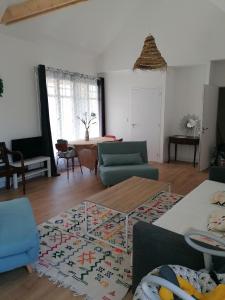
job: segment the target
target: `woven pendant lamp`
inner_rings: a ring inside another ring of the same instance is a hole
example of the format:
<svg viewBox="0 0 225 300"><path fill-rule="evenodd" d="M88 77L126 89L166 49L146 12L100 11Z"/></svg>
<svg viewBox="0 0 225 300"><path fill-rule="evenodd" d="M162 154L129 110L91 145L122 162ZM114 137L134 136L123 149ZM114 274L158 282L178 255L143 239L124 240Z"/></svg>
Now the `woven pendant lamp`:
<svg viewBox="0 0 225 300"><path fill-rule="evenodd" d="M161 55L161 54L156 45L154 37L150 34L145 40L143 48L140 57L139 57L134 65L133 70L138 69L144 70L148 70L163 69L167 67L167 63Z"/></svg>

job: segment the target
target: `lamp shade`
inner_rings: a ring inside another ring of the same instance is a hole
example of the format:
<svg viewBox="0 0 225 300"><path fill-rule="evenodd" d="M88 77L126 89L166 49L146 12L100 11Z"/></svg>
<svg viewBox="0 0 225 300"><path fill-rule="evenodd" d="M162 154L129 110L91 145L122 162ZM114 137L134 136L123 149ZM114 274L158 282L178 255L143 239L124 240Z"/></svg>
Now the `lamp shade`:
<svg viewBox="0 0 225 300"><path fill-rule="evenodd" d="M150 34L145 40L143 48L140 56L137 60L134 65L133 70L137 69L148 70L162 69L167 67L167 64L165 60L161 55L161 54L156 45L154 37Z"/></svg>

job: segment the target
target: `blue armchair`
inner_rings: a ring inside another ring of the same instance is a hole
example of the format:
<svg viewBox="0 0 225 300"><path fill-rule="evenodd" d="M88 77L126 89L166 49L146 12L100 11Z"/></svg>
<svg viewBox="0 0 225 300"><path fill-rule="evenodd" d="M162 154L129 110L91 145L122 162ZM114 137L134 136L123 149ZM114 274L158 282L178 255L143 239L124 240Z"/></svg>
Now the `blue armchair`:
<svg viewBox="0 0 225 300"><path fill-rule="evenodd" d="M157 180L159 175L158 169L151 167L148 163L147 146L145 141L137 141L132 142L120 142L102 143L98 144L99 171L102 183L106 186L111 186L116 184L133 176L135 176Z"/></svg>
<svg viewBox="0 0 225 300"><path fill-rule="evenodd" d="M34 263L38 259L39 249L39 240L38 233L31 206L27 198L19 198L14 200L4 201L0 202L0 273L24 266L27 266L29 271L31 271L30 264Z"/></svg>

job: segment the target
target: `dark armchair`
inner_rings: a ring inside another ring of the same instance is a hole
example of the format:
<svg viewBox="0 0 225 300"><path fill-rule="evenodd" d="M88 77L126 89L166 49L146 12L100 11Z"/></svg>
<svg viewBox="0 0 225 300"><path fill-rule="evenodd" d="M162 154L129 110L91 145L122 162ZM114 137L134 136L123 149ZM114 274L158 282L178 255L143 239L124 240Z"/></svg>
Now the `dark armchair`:
<svg viewBox="0 0 225 300"><path fill-rule="evenodd" d="M171 264L172 265L182 265L194 270L202 269L205 267L202 253L189 246L186 242L183 235L178 234L155 225L143 222L137 222L133 228L133 280L132 291L135 292L137 286L145 275L146 275L151 271L159 266ZM224 258L213 256L213 264L215 271L224 273L223 266L225 265ZM200 245L205 246L204 244L199 243Z"/></svg>
<svg viewBox="0 0 225 300"><path fill-rule="evenodd" d="M6 189L10 189L10 178L16 173L22 177L23 191L24 195L25 193L25 170L23 156L21 152L17 151L10 151L10 150L6 148L6 146L4 142L0 142L0 177L5 177L6 179ZM17 157L20 162L20 166L15 166L10 162L9 157L10 155L13 156L15 155Z"/></svg>
<svg viewBox="0 0 225 300"><path fill-rule="evenodd" d="M212 166L211 168L210 166L209 173L209 180L211 180L219 182L225 183L225 167L219 166Z"/></svg>

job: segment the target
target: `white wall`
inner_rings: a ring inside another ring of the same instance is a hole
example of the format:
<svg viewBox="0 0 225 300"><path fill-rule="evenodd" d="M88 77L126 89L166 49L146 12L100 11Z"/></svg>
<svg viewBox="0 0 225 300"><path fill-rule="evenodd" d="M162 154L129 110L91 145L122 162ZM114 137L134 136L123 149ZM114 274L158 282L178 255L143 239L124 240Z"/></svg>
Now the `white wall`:
<svg viewBox="0 0 225 300"><path fill-rule="evenodd" d="M108 134L114 134L119 137L123 137L126 141L130 139L130 124L129 120L130 114L130 101L132 88L161 88L163 93L162 97L166 102L162 101L162 112L161 127L163 131L161 138L161 159L167 162L167 154L168 136L176 134L184 134L180 128L181 119L188 114L194 114L202 118L202 108L204 84L208 83L209 65L197 65L199 66L169 67L167 71L165 81L165 72L136 71L134 72L129 70L110 72L104 73L106 90L106 126ZM177 160L193 162L193 147L179 145ZM171 158L173 158L174 153L171 145Z"/></svg>
<svg viewBox="0 0 225 300"><path fill-rule="evenodd" d="M210 77L210 84L213 85L220 87L224 87L225 85L225 60L220 60L222 61L215 61L211 62Z"/></svg>
<svg viewBox="0 0 225 300"><path fill-rule="evenodd" d="M49 45L47 42L40 45L13 38L0 34L0 77L4 82L4 94L0 101L0 141L6 141L8 145L11 139L35 136L40 134L39 127L37 99L37 95L35 85L34 66L40 64L44 64L48 66L57 67L72 71L88 74L95 74L96 68L94 60L89 57L72 51L59 45Z"/></svg>
<svg viewBox="0 0 225 300"><path fill-rule="evenodd" d="M167 154L168 136L176 134L185 134L180 127L180 123L183 117L188 114L193 114L198 115L201 121L202 116L202 112L204 84L207 83L207 74L209 70L208 65L198 65L200 66L178 67L168 68L166 84L165 116L165 129L164 133L165 137L164 152L164 159L167 160ZM177 159L184 161L193 161L193 147L189 146L178 145L178 154ZM171 145L171 156L174 156L174 152Z"/></svg>
<svg viewBox="0 0 225 300"><path fill-rule="evenodd" d="M108 134L113 134L126 140L130 140L130 110L131 92L132 88L162 88L162 104L164 107L165 87L165 72L156 71L152 72L135 71L127 70L122 71L110 72L102 74L105 79L106 105L106 129ZM161 126L163 135L164 126L163 113L162 115ZM163 140L161 140L161 149L162 147ZM162 157L162 148L161 150L161 159Z"/></svg>
<svg viewBox="0 0 225 300"><path fill-rule="evenodd" d="M212 59L225 59L225 39L221 38L224 36L225 21L224 12L208 1L204 0L159 0L155 1L147 0L138 0L139 4L138 8L123 27L118 35L99 58L99 71L105 72L114 70L131 69L133 65L140 53L145 39L147 35L151 34L155 37L158 47L165 58L169 66L179 66L204 64L209 63Z"/></svg>

